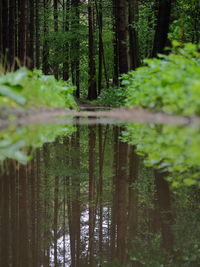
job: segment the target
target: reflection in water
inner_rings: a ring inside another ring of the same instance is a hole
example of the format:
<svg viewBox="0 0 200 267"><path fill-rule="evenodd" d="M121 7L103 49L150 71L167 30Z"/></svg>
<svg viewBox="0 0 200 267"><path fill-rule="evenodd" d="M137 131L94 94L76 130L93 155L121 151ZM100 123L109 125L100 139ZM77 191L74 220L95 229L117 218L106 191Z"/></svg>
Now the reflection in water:
<svg viewBox="0 0 200 267"><path fill-rule="evenodd" d="M171 190L163 178L168 174L156 172L144 166L143 160L136 155L134 148L119 140L121 129L116 127L95 125L97 126L80 126L71 138L63 137L52 143L45 144L42 149L37 151L33 160L27 165L21 165L11 160L5 161L1 168L0 190L0 267L53 267L116 266L199 266L200 258L200 228L199 224L200 214L199 204L200 196L198 189L184 188Z"/></svg>

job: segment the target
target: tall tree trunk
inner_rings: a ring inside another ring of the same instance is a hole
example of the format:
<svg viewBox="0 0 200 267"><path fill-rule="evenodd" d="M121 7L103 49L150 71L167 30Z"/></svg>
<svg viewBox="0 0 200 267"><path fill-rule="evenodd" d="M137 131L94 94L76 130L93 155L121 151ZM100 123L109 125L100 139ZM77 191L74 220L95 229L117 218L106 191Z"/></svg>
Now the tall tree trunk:
<svg viewBox="0 0 200 267"><path fill-rule="evenodd" d="M9 1L7 0L2 0L2 42L3 60L3 64L6 69L7 67L7 56L9 46L9 42L8 37L9 37L8 33L9 27Z"/></svg>
<svg viewBox="0 0 200 267"><path fill-rule="evenodd" d="M138 20L138 0L129 0L129 34L130 52L130 69L133 70L137 68L140 64L139 55L139 48L137 31L136 31L134 23L136 23Z"/></svg>
<svg viewBox="0 0 200 267"><path fill-rule="evenodd" d="M3 29L2 24L2 11L3 7L2 4L2 0L1 0L0 9L0 63L2 63L2 57L3 49L2 44L3 46L2 41L2 33Z"/></svg>
<svg viewBox="0 0 200 267"><path fill-rule="evenodd" d="M117 30L118 42L119 62L119 74L127 73L128 71L128 4L127 0L119 0L117 1L116 2L116 20Z"/></svg>
<svg viewBox="0 0 200 267"><path fill-rule="evenodd" d="M58 0L53 0L53 5L54 11L53 16L54 14L54 32L57 33L58 33ZM56 61L54 64L54 75L57 80L58 78L58 64ZM56 50L54 51L56 58L55 56L55 60L57 60L57 51ZM55 38L55 42L57 43L57 41Z"/></svg>
<svg viewBox="0 0 200 267"><path fill-rule="evenodd" d="M40 6L40 0L36 0L35 7L35 47L36 45L35 50L35 57L36 63L35 61L36 68L40 69L40 18L39 14Z"/></svg>
<svg viewBox="0 0 200 267"><path fill-rule="evenodd" d="M117 24L117 0L112 0L113 4L113 30L114 34L113 39L113 48L114 54L113 61L114 59L113 66L114 66L113 73L113 86L118 86L119 84L119 59L118 42Z"/></svg>
<svg viewBox="0 0 200 267"><path fill-rule="evenodd" d="M99 1L99 6L97 6L97 18L99 30L99 44L98 59L99 63L98 70L98 94L102 93L101 92L102 86L102 77L103 59L103 41L102 37L103 31L103 23L102 18L103 20L102 7L102 0Z"/></svg>
<svg viewBox="0 0 200 267"><path fill-rule="evenodd" d="M44 39L45 39L43 43L43 70L44 74L48 74L50 73L49 58L49 44L47 38L48 33L49 35L49 23L48 18L49 20L48 11L48 2L47 0L43 0L43 5L44 19L43 17L44 23L43 29L44 33Z"/></svg>
<svg viewBox="0 0 200 267"><path fill-rule="evenodd" d="M15 55L15 14L15 9L16 7L15 0L10 0L9 9L9 63L9 69L12 70L14 69Z"/></svg>
<svg viewBox="0 0 200 267"><path fill-rule="evenodd" d="M73 83L76 87L76 97L79 98L80 96L80 41L79 37L77 37L79 35L80 21L80 9L79 11L80 5L80 0L72 0L71 3L71 13L72 18L71 29L75 36L73 39L72 37L71 50L71 63L72 79Z"/></svg>
<svg viewBox="0 0 200 267"><path fill-rule="evenodd" d="M19 17L19 57L20 63L23 67L24 66L26 65L27 47L27 6L28 0L19 0L19 12L20 10Z"/></svg>
<svg viewBox="0 0 200 267"><path fill-rule="evenodd" d="M172 0L159 0L158 13L156 29L154 40L153 50L152 53L152 57L156 57L158 53L163 53L168 41L168 34L169 30L170 20L172 5Z"/></svg>
<svg viewBox="0 0 200 267"><path fill-rule="evenodd" d="M27 53L28 59L28 67L32 70L34 67L34 44L35 26L35 7L34 0L29 0L29 28L28 49Z"/></svg>
<svg viewBox="0 0 200 267"><path fill-rule="evenodd" d="M88 93L88 98L89 100L93 100L97 98L97 94L96 75L95 56L95 48L94 29L94 23L93 4L93 0L89 0L88 3L88 18L89 36L89 64L88 62L89 68L88 72L89 70L88 76L89 74Z"/></svg>
<svg viewBox="0 0 200 267"><path fill-rule="evenodd" d="M69 41L66 39L65 38L64 45L64 52L63 69L63 80L66 81L69 79ZM65 3L64 0L63 1L63 21L64 25L63 26L63 30L65 33L69 32L69 23L70 5L70 0L67 0L65 5Z"/></svg>

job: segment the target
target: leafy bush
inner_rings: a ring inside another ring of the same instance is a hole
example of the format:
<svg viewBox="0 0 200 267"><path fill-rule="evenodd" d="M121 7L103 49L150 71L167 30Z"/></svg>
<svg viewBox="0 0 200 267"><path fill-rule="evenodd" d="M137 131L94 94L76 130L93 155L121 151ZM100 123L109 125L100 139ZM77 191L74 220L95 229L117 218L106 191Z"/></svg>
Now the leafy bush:
<svg viewBox="0 0 200 267"><path fill-rule="evenodd" d="M66 106L71 107L75 107L76 105L72 94L75 88L69 84L63 81L57 81L53 76L49 76L43 75L41 71L36 70L32 72L24 68L21 68L15 72L0 76L0 106L6 106L21 105L37 107L42 107L46 106L55 107L62 107Z"/></svg>
<svg viewBox="0 0 200 267"><path fill-rule="evenodd" d="M185 45L184 48L177 48L179 43L174 43L174 53L167 56L161 54L159 59L149 59L145 61L147 65L129 73L123 76L123 84L126 85L127 91L127 106L132 107L141 107L156 110L160 110L169 113L188 115L194 115L192 114L200 115L200 55L198 51L198 47L190 43Z"/></svg>
<svg viewBox="0 0 200 267"><path fill-rule="evenodd" d="M125 105L126 95L126 88L123 88L111 87L107 89L105 89L103 90L96 102L97 103L101 105L107 106L118 107Z"/></svg>

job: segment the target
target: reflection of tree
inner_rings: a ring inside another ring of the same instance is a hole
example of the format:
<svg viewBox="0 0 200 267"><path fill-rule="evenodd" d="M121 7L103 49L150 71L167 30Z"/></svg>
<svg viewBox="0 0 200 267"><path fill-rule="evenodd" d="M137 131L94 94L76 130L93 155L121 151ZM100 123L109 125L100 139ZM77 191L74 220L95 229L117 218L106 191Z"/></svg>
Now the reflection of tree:
<svg viewBox="0 0 200 267"><path fill-rule="evenodd" d="M117 193L117 258L118 258L121 265L123 265L125 261L126 251L127 226L127 208L128 186L128 177L127 173L128 159L128 146L127 144L120 141L119 140L118 149L118 160L117 181L116 187Z"/></svg>
<svg viewBox="0 0 200 267"><path fill-rule="evenodd" d="M88 171L89 177L89 262L91 266L93 266L94 252L94 235L95 219L94 214L95 216L95 207L94 203L95 195L95 154L96 134L96 130L94 127L90 126L89 125L88 141L89 155L88 161L89 167Z"/></svg>
<svg viewBox="0 0 200 267"><path fill-rule="evenodd" d="M162 244L165 250L171 252L173 251L173 239L172 228L172 219L171 200L169 187L169 183L164 180L164 179L167 175L166 173L162 173L156 172L155 175L156 194L156 198L158 202L159 212L159 218L161 225L162 240Z"/></svg>
<svg viewBox="0 0 200 267"><path fill-rule="evenodd" d="M199 238L200 232L199 221L200 217L199 204L199 189L170 189L168 184L164 179L165 174L156 172L144 166L143 162L135 153L135 148L127 145L119 140L120 128L107 126L78 127L77 132L70 139L66 137L58 139L53 143L44 145L42 149L38 150L33 160L25 166L10 160L3 164L0 173L0 266L32 267L75 266L118 266L122 267L133 266L161 266L198 266L200 242Z"/></svg>

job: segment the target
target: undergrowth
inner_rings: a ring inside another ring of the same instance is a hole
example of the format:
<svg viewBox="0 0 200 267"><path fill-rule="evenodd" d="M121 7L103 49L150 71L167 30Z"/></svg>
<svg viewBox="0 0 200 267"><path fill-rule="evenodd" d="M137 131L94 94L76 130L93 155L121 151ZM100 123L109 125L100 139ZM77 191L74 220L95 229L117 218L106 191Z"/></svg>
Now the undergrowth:
<svg viewBox="0 0 200 267"><path fill-rule="evenodd" d="M0 107L5 106L10 106L37 107L75 107L76 105L73 96L73 92L75 88L70 84L63 81L58 81L52 76L43 75L41 71L38 70L30 71L25 68L22 68L14 72L5 74L0 76Z"/></svg>

